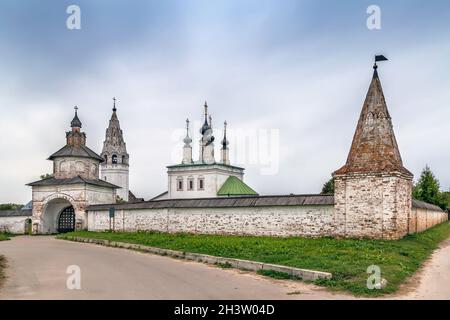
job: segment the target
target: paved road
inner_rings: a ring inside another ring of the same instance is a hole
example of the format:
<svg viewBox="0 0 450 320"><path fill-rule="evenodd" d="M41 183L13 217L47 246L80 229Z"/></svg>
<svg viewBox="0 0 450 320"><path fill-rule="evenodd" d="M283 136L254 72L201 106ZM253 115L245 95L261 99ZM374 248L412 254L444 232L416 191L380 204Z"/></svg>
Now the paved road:
<svg viewBox="0 0 450 320"><path fill-rule="evenodd" d="M253 273L234 270L225 270L212 266L126 250L58 240L48 236L32 237L21 236L0 242L0 254L5 255L8 261L7 275L8 279L0 290L0 299L326 299L349 298L345 295L335 295L322 288L295 281L275 280L259 276ZM68 290L65 283L70 275L65 272L70 265L78 265L81 269L81 290Z"/></svg>

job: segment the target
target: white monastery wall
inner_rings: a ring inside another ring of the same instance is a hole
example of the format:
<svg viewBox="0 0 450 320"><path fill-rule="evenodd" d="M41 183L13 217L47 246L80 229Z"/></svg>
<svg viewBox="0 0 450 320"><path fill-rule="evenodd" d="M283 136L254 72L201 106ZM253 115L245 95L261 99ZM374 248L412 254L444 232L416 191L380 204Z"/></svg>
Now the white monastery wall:
<svg viewBox="0 0 450 320"><path fill-rule="evenodd" d="M0 217L0 233L3 232L14 234L24 234L26 231L27 220L31 218L31 216L13 216L9 217Z"/></svg>
<svg viewBox="0 0 450 320"><path fill-rule="evenodd" d="M286 206L280 207L206 208L149 209L129 210L115 210L115 231L155 231L175 233L179 232L213 234L222 234L280 236L303 236L316 237L330 235L333 230L334 206ZM109 229L109 213L106 209L101 211L89 211L88 220L88 230L93 231L103 231Z"/></svg>

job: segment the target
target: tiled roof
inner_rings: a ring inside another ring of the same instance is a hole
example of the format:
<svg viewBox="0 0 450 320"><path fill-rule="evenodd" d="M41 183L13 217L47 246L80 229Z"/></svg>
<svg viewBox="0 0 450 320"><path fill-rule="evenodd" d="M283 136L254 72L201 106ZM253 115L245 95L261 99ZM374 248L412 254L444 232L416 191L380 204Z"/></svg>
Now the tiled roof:
<svg viewBox="0 0 450 320"><path fill-rule="evenodd" d="M419 200L413 199L412 202L412 207L414 208L418 208L431 210L436 211L443 211L440 207L435 205L424 202Z"/></svg>
<svg viewBox="0 0 450 320"><path fill-rule="evenodd" d="M334 195L330 194L323 195L319 194L317 195L286 195L264 196L219 197L215 198L183 199L175 199L155 200L133 203L111 204L93 205L86 208L90 211L101 210L107 210L112 207L118 210L158 209L171 208L226 208L233 207L237 208L242 207L263 207L286 206L334 206ZM439 207L417 200L412 200L412 208L424 208L429 210L442 211Z"/></svg>
<svg viewBox="0 0 450 320"><path fill-rule="evenodd" d="M28 216L32 216L32 210L28 209L24 210L25 209L18 209L14 210L0 210L0 217L13 217Z"/></svg>
<svg viewBox="0 0 450 320"><path fill-rule="evenodd" d="M369 173L398 172L407 176L413 176L403 165L401 157L395 136L391 119L387 106L378 74L375 68L372 80L362 109L346 164L334 173L338 175L352 173Z"/></svg>
<svg viewBox="0 0 450 320"><path fill-rule="evenodd" d="M256 192L241 180L238 178L234 176L229 176L217 193L218 196L228 196L251 195L258 195L258 193Z"/></svg>
<svg viewBox="0 0 450 320"><path fill-rule="evenodd" d="M286 195L284 196L251 196L229 197L206 198L192 199L172 199L147 201L138 203L108 204L88 206L88 210L106 210L112 207L119 209L147 209L170 208L215 208L238 207L256 207L279 206L321 206L325 205L329 206L334 204L334 195Z"/></svg>
<svg viewBox="0 0 450 320"><path fill-rule="evenodd" d="M61 157L75 157L92 158L100 161L103 162L104 160L102 157L84 145L76 146L67 145L62 148L53 154L47 159L49 160L53 160L54 158Z"/></svg>
<svg viewBox="0 0 450 320"><path fill-rule="evenodd" d="M52 177L34 182L28 184L28 186L42 186L61 185L82 184L86 184L117 189L121 187L117 186L102 180L96 179L97 180L91 179L87 179L80 176L77 176L73 178L63 179L56 179Z"/></svg>

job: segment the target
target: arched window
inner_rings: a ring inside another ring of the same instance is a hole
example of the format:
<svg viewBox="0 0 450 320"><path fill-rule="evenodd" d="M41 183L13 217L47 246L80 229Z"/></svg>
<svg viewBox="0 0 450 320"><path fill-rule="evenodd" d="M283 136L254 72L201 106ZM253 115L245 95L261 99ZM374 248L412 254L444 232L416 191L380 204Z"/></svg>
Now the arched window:
<svg viewBox="0 0 450 320"><path fill-rule="evenodd" d="M108 160L108 156L106 155L104 156L105 162L106 164Z"/></svg>
<svg viewBox="0 0 450 320"><path fill-rule="evenodd" d="M113 164L117 164L117 155L113 155L112 158L112 162Z"/></svg>
<svg viewBox="0 0 450 320"><path fill-rule="evenodd" d="M183 191L183 179L182 177L178 177L177 180L177 191Z"/></svg>
<svg viewBox="0 0 450 320"><path fill-rule="evenodd" d="M204 190L204 179L203 177L199 177L198 180L198 185L197 189L200 190Z"/></svg>
<svg viewBox="0 0 450 320"><path fill-rule="evenodd" d="M126 158L124 154L122 157L122 164L125 164L126 160Z"/></svg>

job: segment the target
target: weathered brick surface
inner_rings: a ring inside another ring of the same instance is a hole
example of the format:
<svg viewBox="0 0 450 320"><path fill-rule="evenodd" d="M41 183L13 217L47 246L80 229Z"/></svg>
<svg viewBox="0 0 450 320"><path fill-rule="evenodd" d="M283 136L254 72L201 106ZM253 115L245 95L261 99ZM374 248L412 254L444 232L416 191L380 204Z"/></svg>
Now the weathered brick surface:
<svg viewBox="0 0 450 320"><path fill-rule="evenodd" d="M411 209L411 195L412 181L399 176L361 174L352 176L338 177L335 178L335 220L336 224L334 236L347 237L365 237L385 239L396 239L408 234L408 219Z"/></svg>

